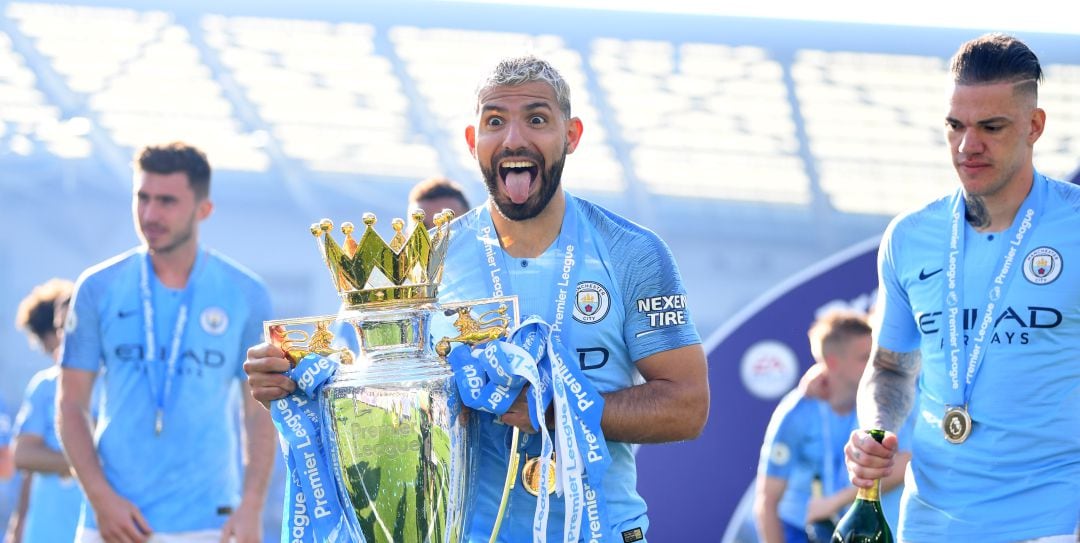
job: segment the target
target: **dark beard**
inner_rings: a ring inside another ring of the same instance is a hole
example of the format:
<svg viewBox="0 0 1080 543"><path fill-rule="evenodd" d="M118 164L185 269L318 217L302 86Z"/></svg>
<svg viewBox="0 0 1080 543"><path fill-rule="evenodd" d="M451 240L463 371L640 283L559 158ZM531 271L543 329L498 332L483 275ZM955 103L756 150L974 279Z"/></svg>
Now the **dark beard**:
<svg viewBox="0 0 1080 543"><path fill-rule="evenodd" d="M490 164L486 166L481 163L481 170L490 198L495 204L496 210L505 218L512 221L521 221L534 218L544 210L561 186L561 176L565 161L566 153L564 147L564 152L557 161L553 162L550 168L544 168L545 164L543 157L530 152L503 152L493 157ZM539 192L534 196L530 196L523 204L516 204L508 199L502 201L499 189L500 180L497 166L498 162L507 157L527 157L535 162L538 167L539 180L541 184Z"/></svg>

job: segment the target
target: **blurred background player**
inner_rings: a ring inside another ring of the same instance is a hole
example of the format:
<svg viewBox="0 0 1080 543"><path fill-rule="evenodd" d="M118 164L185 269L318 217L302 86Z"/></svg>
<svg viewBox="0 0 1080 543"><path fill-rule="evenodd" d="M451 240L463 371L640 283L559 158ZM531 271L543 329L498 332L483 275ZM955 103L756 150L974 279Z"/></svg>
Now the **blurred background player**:
<svg viewBox="0 0 1080 543"><path fill-rule="evenodd" d="M460 185L444 177L430 177L416 184L410 192L408 209L421 208L425 213L424 225L429 229L434 226L433 219L434 215L444 209L449 209L454 212L454 217L459 217L465 214L471 207Z"/></svg>
<svg viewBox="0 0 1080 543"><path fill-rule="evenodd" d="M35 287L19 306L15 326L27 333L29 340L52 359L53 364L37 373L29 383L16 420L13 453L16 468L23 472L23 486L29 490L20 494L20 503L10 523L8 542L47 543L74 540L84 497L61 446L56 426L55 402L64 319L73 289L73 282L63 279L52 279Z"/></svg>
<svg viewBox="0 0 1080 543"><path fill-rule="evenodd" d="M261 515L274 453L273 427L267 412L248 396L242 365L244 347L262 338L262 324L270 315L269 295L260 278L218 253L199 245L199 224L211 214L210 166L203 151L181 142L143 148L136 156L131 210L141 245L86 270L79 279L66 325L58 403L62 442L95 514L83 516L81 541L173 541L217 543L234 536L237 543L258 543L261 539ZM88 421L91 390L99 373L103 374L101 411L94 437ZM242 442L245 447L242 485L237 459Z"/></svg>
<svg viewBox="0 0 1080 543"><path fill-rule="evenodd" d="M855 499L855 488L848 484L843 455L843 447L852 429L857 427L855 403L859 380L869 358L872 331L864 315L844 310L834 310L826 313L814 322L807 333L815 363L806 375L815 377L788 393L776 408L767 430L760 457L754 511L759 537L766 543L808 542L806 527L817 521L836 518ZM884 483L886 492L902 483L903 469ZM821 481L822 496L813 498L812 485L815 478Z"/></svg>

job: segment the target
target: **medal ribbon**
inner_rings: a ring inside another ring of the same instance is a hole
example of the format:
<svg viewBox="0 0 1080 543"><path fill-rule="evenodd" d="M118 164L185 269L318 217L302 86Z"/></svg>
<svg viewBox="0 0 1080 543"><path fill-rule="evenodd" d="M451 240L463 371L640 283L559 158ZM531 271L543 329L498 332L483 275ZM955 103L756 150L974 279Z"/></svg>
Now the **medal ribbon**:
<svg viewBox="0 0 1080 543"><path fill-rule="evenodd" d="M587 512L588 542L605 542L611 528L607 520L606 502L602 484L611 460L601 428L601 418L604 401L562 344L554 337L548 343L548 355L552 369L555 409L559 476L566 496L567 513L564 542L571 543L578 541L581 525L581 514ZM579 495L576 491L575 484L580 480L582 489Z"/></svg>
<svg viewBox="0 0 1080 543"><path fill-rule="evenodd" d="M599 527L598 531L590 529L589 541L605 541L608 529L606 503L602 490L602 482L611 461L600 425L604 400L575 364L566 364L567 354L562 344L554 340L551 327L535 316L527 319L513 331L507 341L495 341L474 348L459 346L448 355L464 403L474 409L502 416L527 382L532 385L528 396L530 416L542 439L538 503L534 515L533 542L545 542L549 505L547 476L552 448L552 441L544 421L547 406L554 401L556 431L554 448L558 456L556 490L565 497L564 542L578 542L584 518L588 514L588 524Z"/></svg>
<svg viewBox="0 0 1080 543"><path fill-rule="evenodd" d="M144 365L146 369L151 393L156 405L155 420L155 434L159 434L163 431L165 405L171 395L171 390L176 370L194 289L192 285L197 277L204 259L200 249L196 254L195 261L187 282L182 292L182 298L178 311L166 363L164 382L160 390L157 384L155 359L157 355L157 350L153 304L153 296L150 281L150 258L149 251L143 253L140 269L140 293L145 339Z"/></svg>
<svg viewBox="0 0 1080 543"><path fill-rule="evenodd" d="M552 323L542 337L525 333L531 340L521 339L522 345L527 344L540 351L533 352L533 358L537 361L540 380L548 385L552 382L550 365L538 363L544 358L542 352L547 341L552 338L568 342L569 332L563 328L568 303L572 307L573 301L568 291L571 286L576 289L577 279L577 260L574 256L579 253L573 244L577 237L578 213L577 208L572 198L567 197L563 223L556 241L556 247L561 247L564 265L562 270L553 269L544 283L558 286L558 293L552 303L552 318L536 317L542 323ZM481 232L490 273L492 296L504 296L504 290L512 290L510 279L506 274L505 252L501 249L497 234L488 207L483 207L480 212ZM552 390L546 386L542 391L545 410L552 400ZM545 427L545 418L541 410L539 417L532 413L534 427L539 428ZM591 246L591 238L585 240L586 247ZM516 390L509 400L512 401L518 395Z"/></svg>
<svg viewBox="0 0 1080 543"><path fill-rule="evenodd" d="M948 405L966 407L970 400L973 383L989 345L987 332L992 332L995 310L998 300L1005 298L1013 278L1016 258L1023 252L1042 212L1047 188L1046 180L1036 171L1031 189L1006 235L1011 236L1007 245L1002 251L1000 271L992 278L986 290L987 301L981 313L971 341L971 348L964 344L962 324L964 310L963 299L963 251L965 240L965 202L963 189L958 189L952 200L951 230L945 253L945 264L946 276L944 304L948 335L946 343L948 347L946 361L951 387L947 394ZM962 386L960 378L960 358L962 354L966 360L966 370Z"/></svg>
<svg viewBox="0 0 1080 543"><path fill-rule="evenodd" d="M600 425L603 399L574 362L565 346L570 344L570 327L563 324L568 312L572 312L574 291L577 284L579 254L588 254L593 242L590 236L580 237L585 249L573 245L578 238L579 211L574 199L567 195L563 224L555 244L563 258L563 268L555 268L545 283L555 285L557 293L551 305L549 323L542 332L533 330L545 345L546 356L537 358L537 369L541 380L551 384L550 391L541 390L544 403L538 411L530 395L530 412L534 427L546 429L544 414L549 403L553 400L556 417L557 484L555 489L563 495L566 503L564 541L576 542L580 534L583 514L588 507L590 524L600 518L601 533L591 536L595 541L603 541L609 528L606 521L606 507L601 484L610 460ZM492 295L501 295L504 289L513 291L507 271L505 252L501 249L488 206L480 211L481 231L492 283ZM547 431L542 433L541 476L541 494L546 495L546 477L550 447ZM545 503L538 503L538 510L534 520L534 541L545 541L546 519ZM583 463L580 451L587 451ZM567 395L567 386L574 398Z"/></svg>
<svg viewBox="0 0 1080 543"><path fill-rule="evenodd" d="M534 518L534 541L546 541L546 528L549 511L548 482L546 476L553 448L551 437L544 422L544 411L551 400L550 371L542 372L538 362L545 354L546 340L535 328L539 325L547 326L535 316L528 319L512 332L506 341L492 341L474 348L464 345L455 348L448 356L463 403L474 409L500 416L506 412L526 383L531 384L528 398L530 418L541 434L542 442L540 465L540 490Z"/></svg>
<svg viewBox="0 0 1080 543"><path fill-rule="evenodd" d="M288 396L271 403L271 414L274 425L283 438L282 447L287 473L285 504L286 513L282 536L282 543L329 543L364 542L363 534L349 530L336 481L333 465L325 449L319 417L318 400L319 390L336 372L338 365L336 361L316 355L309 355L301 360L287 375L297 382L297 390Z"/></svg>
<svg viewBox="0 0 1080 543"><path fill-rule="evenodd" d="M578 270L578 255L582 253L581 248L575 246L578 235L579 211L573 198L567 195L563 222L555 244L563 258L563 267L553 269L543 284L551 284L557 287L557 293L553 301L549 315L541 315L544 321L551 324L551 332L555 339L569 344L570 330L563 325L568 308L572 313L573 303L573 295L569 290L576 289ZM505 290L513 291L509 277L506 273L506 253L501 248L497 233L492 221L489 208L485 206L480 211L481 234L480 241L484 243L492 284L491 296L502 296ZM591 236L583 236L582 242L588 250L592 245Z"/></svg>

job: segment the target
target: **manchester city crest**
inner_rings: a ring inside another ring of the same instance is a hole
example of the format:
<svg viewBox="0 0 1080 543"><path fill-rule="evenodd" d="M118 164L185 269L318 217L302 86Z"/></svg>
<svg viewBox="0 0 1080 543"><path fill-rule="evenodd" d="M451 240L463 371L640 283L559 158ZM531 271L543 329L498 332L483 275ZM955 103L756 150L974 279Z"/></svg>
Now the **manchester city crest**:
<svg viewBox="0 0 1080 543"><path fill-rule="evenodd" d="M1053 248L1044 246L1034 249L1028 253L1024 261L1023 270L1025 278L1030 282L1037 285L1044 285L1052 282L1061 274L1063 262L1061 255Z"/></svg>
<svg viewBox="0 0 1080 543"><path fill-rule="evenodd" d="M610 295L603 285L594 281L585 281L577 283L575 301L573 309L573 318L579 322L588 324L600 321L607 315L610 307Z"/></svg>
<svg viewBox="0 0 1080 543"><path fill-rule="evenodd" d="M212 335L220 335L224 333L228 326L228 316L223 309L216 307L208 307L200 314L200 325L205 332Z"/></svg>

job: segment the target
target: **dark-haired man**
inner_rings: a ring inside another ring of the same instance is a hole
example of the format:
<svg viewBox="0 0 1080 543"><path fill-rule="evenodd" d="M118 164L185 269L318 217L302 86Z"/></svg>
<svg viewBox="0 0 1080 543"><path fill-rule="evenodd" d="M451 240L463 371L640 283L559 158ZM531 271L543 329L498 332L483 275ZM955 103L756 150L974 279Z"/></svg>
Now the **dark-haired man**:
<svg viewBox="0 0 1080 543"><path fill-rule="evenodd" d="M952 59L953 90L944 125L960 187L952 194L893 220L882 242L879 257L880 320L870 364L860 386L858 405L860 426L888 429L883 445L859 431L852 433L845 453L853 484L864 487L892 472L897 430L914 402L916 382L920 388L910 472L898 539L919 542L949 541L1073 543L1080 515L1080 365L1074 351L1080 340L1080 268L1067 262L1080 256L1080 188L1039 175L1032 164L1033 146L1043 132L1047 115L1036 103L1042 72L1037 56L1019 39L994 33L964 43Z"/></svg>
<svg viewBox="0 0 1080 543"><path fill-rule="evenodd" d="M234 538L238 542L261 542L261 512L274 452L274 430L267 413L249 396L242 368L245 347L259 340L263 321L269 317L269 295L258 277L198 242L198 224L210 215L210 166L203 152L180 142L144 148L136 155L132 210L141 245L86 270L79 279L67 321L58 402L62 442L94 512L84 516L81 542L219 542ZM91 389L98 374L103 374L103 402L93 437L88 419ZM246 467L242 486L237 465L240 432L235 422L242 403Z"/></svg>
<svg viewBox="0 0 1080 543"><path fill-rule="evenodd" d="M427 229L433 228L435 215L445 209L451 210L455 216L462 216L471 208L461 186L451 180L444 177L430 177L416 184L411 190L409 196L409 209L419 208L425 212L424 224Z"/></svg>
<svg viewBox="0 0 1080 543"><path fill-rule="evenodd" d="M84 500L83 493L72 476L71 467L59 443L55 413L59 358L64 319L73 289L71 280L55 278L33 288L20 304L17 312L16 326L26 333L31 343L49 356L53 364L35 374L27 386L16 421L13 452L16 467L22 471L24 488L20 495L20 503L9 524L9 538L26 543L40 543L74 540Z"/></svg>

